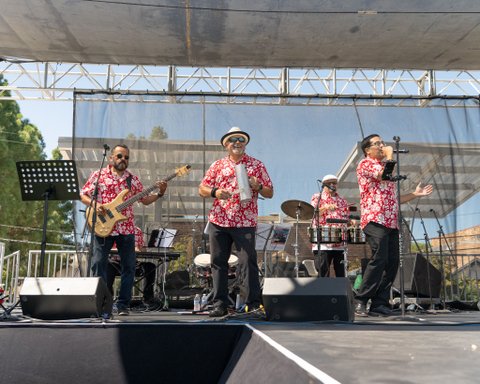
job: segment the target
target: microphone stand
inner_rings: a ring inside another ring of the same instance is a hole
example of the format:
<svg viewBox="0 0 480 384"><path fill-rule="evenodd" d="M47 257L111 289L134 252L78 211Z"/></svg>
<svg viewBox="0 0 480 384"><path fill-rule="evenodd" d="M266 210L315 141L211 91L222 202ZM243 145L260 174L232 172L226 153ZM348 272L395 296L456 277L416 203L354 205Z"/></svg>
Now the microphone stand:
<svg viewBox="0 0 480 384"><path fill-rule="evenodd" d="M421 253L422 252L420 247L417 241L412 232L413 226L412 224L412 229L410 228L408 223L404 217L402 217L402 220L403 224L407 229L409 233L410 237L413 241L418 252L419 253Z"/></svg>
<svg viewBox="0 0 480 384"><path fill-rule="evenodd" d="M432 252L432 249L429 237L419 208L416 208L416 210L419 214L421 224L424 231L425 246L425 251L427 263L427 278L429 294L430 302L430 309L434 309L434 304L433 304L430 280L430 270L429 253Z"/></svg>
<svg viewBox="0 0 480 384"><path fill-rule="evenodd" d="M316 234L317 256L317 260L319 268L318 275L318 277L321 277L321 272L320 268L321 264L320 245L321 234L320 217L320 213L319 209L320 201L322 193L322 188L319 182L319 180L317 180L317 186L319 189L319 197L317 201L316 205L314 209L314 222L316 226L315 231L316 229Z"/></svg>
<svg viewBox="0 0 480 384"><path fill-rule="evenodd" d="M399 232L399 265L400 297L401 316L404 317L405 315L405 296L404 269L403 262L404 264L403 246L402 223L401 203L400 190L400 181L407 178L404 176L400 175L400 158L399 154L402 152L399 148L400 137L394 135L393 139L395 142L396 164L396 177L391 181L396 181L397 185L397 194L398 214L397 216Z"/></svg>
<svg viewBox="0 0 480 384"><path fill-rule="evenodd" d="M444 241L451 256L453 254L448 242L448 241L443 230L443 227L440 223L437 215L434 209L430 209L430 211L434 216L436 220L437 224L439 228L437 232L439 237L439 254L441 266L441 277L443 286L444 296L443 300L444 300L442 304L444 309L445 309L445 301L447 297L446 277L444 272L445 268L442 247L442 237Z"/></svg>
<svg viewBox="0 0 480 384"><path fill-rule="evenodd" d="M96 210L97 208L98 186L100 177L105 161L109 147L104 144L104 150L100 167L97 179L95 183L95 187L93 192L89 206L90 209L93 209L92 216L92 224L90 230L91 235L90 238L90 246L88 255L87 270L87 277L90 277L91 271L90 272L91 266L91 261L93 257L93 251L95 239L95 227L97 219L97 214ZM85 225L84 231L89 226Z"/></svg>

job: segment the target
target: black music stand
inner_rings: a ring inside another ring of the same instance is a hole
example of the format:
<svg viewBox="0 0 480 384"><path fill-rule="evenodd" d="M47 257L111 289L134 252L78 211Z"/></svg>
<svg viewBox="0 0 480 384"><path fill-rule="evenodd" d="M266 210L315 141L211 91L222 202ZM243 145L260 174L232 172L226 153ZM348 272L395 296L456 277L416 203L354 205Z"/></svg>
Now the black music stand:
<svg viewBox="0 0 480 384"><path fill-rule="evenodd" d="M22 200L27 201L44 201L44 215L40 262L40 277L44 277L44 267L46 243L46 235L48 211L48 200L79 200L79 191L77 173L74 160L39 160L37 161L20 161L16 163L22 196Z"/></svg>

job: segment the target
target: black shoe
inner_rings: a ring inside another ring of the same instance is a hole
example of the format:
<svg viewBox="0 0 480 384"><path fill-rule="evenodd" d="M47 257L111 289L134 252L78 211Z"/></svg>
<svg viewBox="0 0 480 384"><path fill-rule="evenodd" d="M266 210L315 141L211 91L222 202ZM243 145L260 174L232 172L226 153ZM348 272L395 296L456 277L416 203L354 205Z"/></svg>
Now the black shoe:
<svg viewBox="0 0 480 384"><path fill-rule="evenodd" d="M393 311L391 309L384 305L381 305L371 308L368 314L371 316L391 316L393 315Z"/></svg>
<svg viewBox="0 0 480 384"><path fill-rule="evenodd" d="M228 314L228 312L226 308L222 307L216 307L209 312L209 317L222 317Z"/></svg>
<svg viewBox="0 0 480 384"><path fill-rule="evenodd" d="M366 304L362 302L358 302L356 305L355 311L355 315L358 316L364 317L368 316L366 305Z"/></svg>

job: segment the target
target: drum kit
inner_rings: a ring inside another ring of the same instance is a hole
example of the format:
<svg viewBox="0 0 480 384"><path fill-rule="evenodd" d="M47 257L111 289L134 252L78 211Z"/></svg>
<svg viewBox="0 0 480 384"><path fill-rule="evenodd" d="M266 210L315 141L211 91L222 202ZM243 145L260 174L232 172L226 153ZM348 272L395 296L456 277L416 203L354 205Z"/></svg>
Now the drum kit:
<svg viewBox="0 0 480 384"><path fill-rule="evenodd" d="M327 224L316 227L308 227L308 233L309 239L312 244L343 244L344 254L344 260L345 276L347 276L347 263L348 249L347 244L365 244L365 235L358 224L348 225L350 221L347 219L341 219L331 218L326 220ZM298 251L299 247L298 240L298 230L299 220L311 220L315 212L314 207L309 203L299 200L288 200L282 203L281 208L286 215L295 219L295 241L292 245L294 250L295 262L295 269L296 277L298 277L299 266L298 259ZM350 218L357 218L353 214Z"/></svg>
<svg viewBox="0 0 480 384"><path fill-rule="evenodd" d="M294 250L295 263L294 272L297 279L299 274L298 250L299 246L298 241L298 228L299 220L307 220L312 218L314 213L314 209L312 205L300 200L288 200L283 202L281 206L282 211L289 216L296 219L295 226L295 242L292 246Z"/></svg>

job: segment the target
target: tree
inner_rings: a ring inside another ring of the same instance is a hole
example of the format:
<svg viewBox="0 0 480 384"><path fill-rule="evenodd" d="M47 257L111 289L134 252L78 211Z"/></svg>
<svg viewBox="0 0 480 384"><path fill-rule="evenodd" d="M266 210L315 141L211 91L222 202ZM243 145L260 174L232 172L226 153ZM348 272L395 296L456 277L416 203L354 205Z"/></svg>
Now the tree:
<svg viewBox="0 0 480 384"><path fill-rule="evenodd" d="M0 240L6 244L6 255L20 249L22 257L22 264L26 263L26 255L30 249L39 249L42 236L44 203L40 201L22 201L20 186L16 166L16 161L45 160L46 156L44 152L45 144L42 135L36 126L30 123L28 119L24 119L16 102L3 99L0 103L0 177L3 182L0 191ZM52 201L49 205L47 242L64 244L69 241L62 232L71 232L71 203ZM6 81L0 74L0 84L7 85ZM55 156L59 156L58 150Z"/></svg>
<svg viewBox="0 0 480 384"><path fill-rule="evenodd" d="M164 128L161 126L156 126L152 128L152 131L149 139L152 140L163 140L168 138L168 135Z"/></svg>

